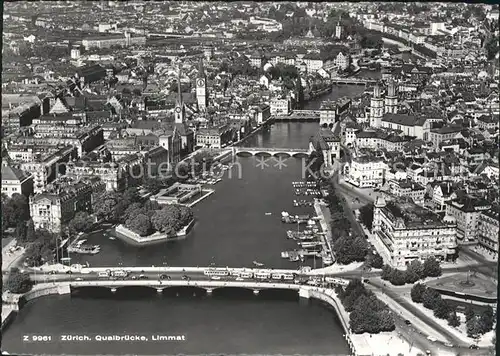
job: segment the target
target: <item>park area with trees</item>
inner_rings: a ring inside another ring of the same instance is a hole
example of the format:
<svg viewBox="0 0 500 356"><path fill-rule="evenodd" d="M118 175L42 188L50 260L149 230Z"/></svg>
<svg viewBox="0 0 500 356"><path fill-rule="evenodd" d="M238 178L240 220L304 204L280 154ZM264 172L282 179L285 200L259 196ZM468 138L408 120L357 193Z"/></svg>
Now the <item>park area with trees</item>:
<svg viewBox="0 0 500 356"><path fill-rule="evenodd" d="M392 284L398 286L406 284L411 284L428 277L437 277L441 276L442 272L439 262L433 256L429 256L423 263L418 260L414 260L407 266L406 270L402 270L390 267L389 265L384 265L382 268L382 273L381 278L388 281Z"/></svg>
<svg viewBox="0 0 500 356"><path fill-rule="evenodd" d="M350 327L354 333L358 334L366 332L371 333L376 333L386 331L393 331L395 328L394 319L389 308L374 295L371 291L367 290L359 279L354 279L349 282L345 289L340 286L336 287L336 291L346 311L350 313L349 317L350 321Z"/></svg>
<svg viewBox="0 0 500 356"><path fill-rule="evenodd" d="M32 287L34 283L31 279L29 273L23 273L17 268L11 268L10 273L5 285L5 289L11 292L11 293L20 294L28 292Z"/></svg>
<svg viewBox="0 0 500 356"><path fill-rule="evenodd" d="M125 191L124 193L112 192L106 192L95 201L94 207L94 211L98 219L115 223L121 223L127 228L141 236L146 236L158 232L168 234L173 234L189 223L193 218L193 211L188 207L180 205L168 205L162 208L155 202L150 201L142 202L134 191Z"/></svg>
<svg viewBox="0 0 500 356"><path fill-rule="evenodd" d="M439 292L420 283L416 283L411 290L411 298L413 302L423 304L424 307L433 311L435 317L441 319L447 320L448 325L455 327L461 326L461 322L458 316L456 307L447 300L442 299L441 295ZM493 329L494 323L496 316L491 306L487 306L479 313L474 310L470 304L465 310L465 317L467 336L475 338Z"/></svg>

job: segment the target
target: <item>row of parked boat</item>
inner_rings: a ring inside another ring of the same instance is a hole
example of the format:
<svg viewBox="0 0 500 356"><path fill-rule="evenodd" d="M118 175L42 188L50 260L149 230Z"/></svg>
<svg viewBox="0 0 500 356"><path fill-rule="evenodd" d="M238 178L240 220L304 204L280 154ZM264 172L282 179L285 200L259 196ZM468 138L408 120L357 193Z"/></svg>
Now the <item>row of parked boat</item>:
<svg viewBox="0 0 500 356"><path fill-rule="evenodd" d="M308 196L319 197L321 196L321 192L317 189L313 188L298 188L300 189L295 189L295 195L298 196Z"/></svg>
<svg viewBox="0 0 500 356"><path fill-rule="evenodd" d="M85 245L86 239L83 239L69 246L68 246L67 250L69 253L86 254L94 255L100 252L100 246L98 245Z"/></svg>
<svg viewBox="0 0 500 356"><path fill-rule="evenodd" d="M302 215L290 215L287 211L286 213L285 211L281 213L282 218L281 219L283 223L303 224L307 224L310 219L310 215L306 214Z"/></svg>
<svg viewBox="0 0 500 356"><path fill-rule="evenodd" d="M292 182L292 186L295 188L315 188L317 187L317 183L316 182L312 182L306 181L307 182L302 181L300 182Z"/></svg>
<svg viewBox="0 0 500 356"><path fill-rule="evenodd" d="M314 202L313 201L301 200L293 200L293 203L294 207L312 207L314 206Z"/></svg>

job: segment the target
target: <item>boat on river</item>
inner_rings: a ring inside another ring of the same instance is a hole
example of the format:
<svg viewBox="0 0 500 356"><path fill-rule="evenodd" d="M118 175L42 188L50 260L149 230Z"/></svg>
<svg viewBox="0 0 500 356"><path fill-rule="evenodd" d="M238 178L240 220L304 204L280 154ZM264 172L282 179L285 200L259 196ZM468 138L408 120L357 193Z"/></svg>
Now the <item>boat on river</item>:
<svg viewBox="0 0 500 356"><path fill-rule="evenodd" d="M68 252L70 253L85 254L94 255L100 252L100 246L98 245L91 246L89 245L82 245L78 246L72 246L68 247Z"/></svg>
<svg viewBox="0 0 500 356"><path fill-rule="evenodd" d="M257 267L261 267L265 265L262 263L256 262L258 261L253 261L253 264Z"/></svg>

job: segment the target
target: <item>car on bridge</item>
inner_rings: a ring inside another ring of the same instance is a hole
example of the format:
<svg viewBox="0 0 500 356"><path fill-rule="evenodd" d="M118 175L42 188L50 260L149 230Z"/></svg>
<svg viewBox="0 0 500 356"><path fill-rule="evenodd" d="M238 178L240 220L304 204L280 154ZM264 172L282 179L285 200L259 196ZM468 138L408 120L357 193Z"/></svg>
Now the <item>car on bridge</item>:
<svg viewBox="0 0 500 356"><path fill-rule="evenodd" d="M184 275L183 274L182 279L187 281L191 280L191 277L187 276L188 275Z"/></svg>
<svg viewBox="0 0 500 356"><path fill-rule="evenodd" d="M166 280L164 279L171 280L171 277L170 276L165 274L161 274L159 277L160 280Z"/></svg>

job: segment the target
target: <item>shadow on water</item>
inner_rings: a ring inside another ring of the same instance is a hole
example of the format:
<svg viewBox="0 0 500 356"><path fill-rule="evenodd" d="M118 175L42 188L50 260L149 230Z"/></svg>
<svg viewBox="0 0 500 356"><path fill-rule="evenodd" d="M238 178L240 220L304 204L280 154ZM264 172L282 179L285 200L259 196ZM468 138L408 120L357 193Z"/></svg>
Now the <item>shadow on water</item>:
<svg viewBox="0 0 500 356"><path fill-rule="evenodd" d="M206 295L206 290L202 288L197 287L185 286L178 286L174 287L170 287L163 289L162 296L165 298L179 297L186 298L197 298L202 297Z"/></svg>
<svg viewBox="0 0 500 356"><path fill-rule="evenodd" d="M149 299L157 294L156 289L147 287L135 286L133 287L124 287L116 288L115 292L111 288L95 287L88 287L72 288L71 297L74 298L90 298L124 300L134 300Z"/></svg>
<svg viewBox="0 0 500 356"><path fill-rule="evenodd" d="M252 299L255 297L252 289L240 288L218 288L213 290L212 295L213 298L226 299L236 299L245 300Z"/></svg>
<svg viewBox="0 0 500 356"><path fill-rule="evenodd" d="M268 289L267 289L263 290L261 290L259 294L259 298L265 300L284 300L291 301L298 300L300 299L298 295L297 291L291 290Z"/></svg>

